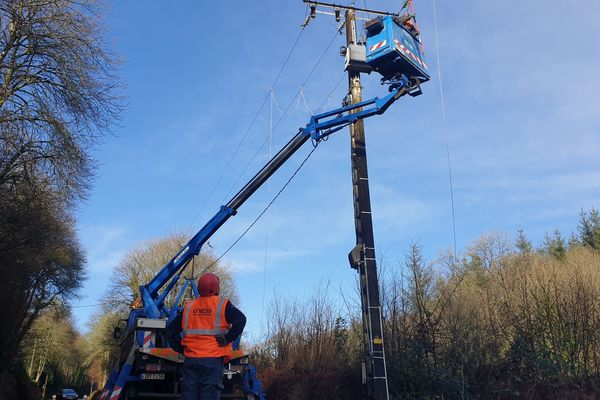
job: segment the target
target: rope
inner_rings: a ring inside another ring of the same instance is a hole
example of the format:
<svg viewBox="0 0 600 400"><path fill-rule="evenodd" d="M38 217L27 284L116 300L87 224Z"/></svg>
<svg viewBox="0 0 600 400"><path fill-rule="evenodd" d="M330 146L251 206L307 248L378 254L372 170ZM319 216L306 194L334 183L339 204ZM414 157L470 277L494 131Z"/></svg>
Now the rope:
<svg viewBox="0 0 600 400"><path fill-rule="evenodd" d="M305 110L308 111L309 115L313 115L314 114L312 110L310 108L307 103L306 97L305 97L303 89L301 88L299 100L300 98L302 99Z"/></svg>
<svg viewBox="0 0 600 400"><path fill-rule="evenodd" d="M448 174L450 191L452 214L453 236L453 241L454 257L456 261L457 253L456 226L455 217L455 210L453 189L452 170L449 146L447 117L444 97L439 50L439 39L437 19L437 13L436 0L433 0L433 7L434 25L435 33L436 55L439 88L441 104L441 108L444 126L444 137L448 167Z"/></svg>

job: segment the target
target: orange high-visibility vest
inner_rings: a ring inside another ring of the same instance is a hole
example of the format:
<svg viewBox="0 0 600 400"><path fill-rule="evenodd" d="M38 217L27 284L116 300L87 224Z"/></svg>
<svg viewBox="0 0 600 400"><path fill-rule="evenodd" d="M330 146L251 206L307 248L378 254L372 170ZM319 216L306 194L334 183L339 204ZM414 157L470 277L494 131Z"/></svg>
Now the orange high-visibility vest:
<svg viewBox="0 0 600 400"><path fill-rule="evenodd" d="M225 316L225 310L228 300L217 296L209 296L207 297L199 297L186 303L183 313L182 319L182 323L184 354L187 357L225 357L227 360L231 358L232 350L232 344L230 343L226 346L220 347L215 337L217 335L224 335L229 331L230 327Z"/></svg>

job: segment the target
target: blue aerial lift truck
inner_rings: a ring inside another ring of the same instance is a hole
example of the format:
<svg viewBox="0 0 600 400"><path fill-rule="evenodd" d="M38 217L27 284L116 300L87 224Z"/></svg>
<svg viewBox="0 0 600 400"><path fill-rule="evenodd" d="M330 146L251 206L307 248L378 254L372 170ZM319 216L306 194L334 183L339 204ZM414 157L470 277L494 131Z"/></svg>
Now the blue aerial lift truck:
<svg viewBox="0 0 600 400"><path fill-rule="evenodd" d="M167 326L181 310L185 294L190 288L194 296L199 296L194 278L183 278L183 273L202 247L212 236L295 152L309 141L315 147L330 135L353 123L371 116L383 114L396 100L407 94L414 96L421 94L420 85L430 79L420 49L420 42L415 34L398 14L373 19L365 24L367 38L363 48L348 55L346 69L358 68L362 72L376 71L382 75L381 84L389 86L389 93L382 98L378 97L312 116L306 126L302 128L222 207L157 274L152 280L139 288L139 297L133 304L128 318L125 333L116 328L114 337L120 341L121 353L100 395L99 400L179 398L181 376L180 370L184 357L170 348L165 332ZM239 349L239 342L234 345L234 358L225 366L223 399L265 400L265 395L256 374L256 370L249 362L248 357ZM166 300L182 278L183 282L169 307Z"/></svg>

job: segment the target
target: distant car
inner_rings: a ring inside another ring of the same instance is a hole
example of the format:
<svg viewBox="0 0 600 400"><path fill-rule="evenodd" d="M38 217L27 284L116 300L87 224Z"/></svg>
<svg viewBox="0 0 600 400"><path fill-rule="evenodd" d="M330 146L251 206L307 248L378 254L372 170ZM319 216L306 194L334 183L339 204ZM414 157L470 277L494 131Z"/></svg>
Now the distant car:
<svg viewBox="0 0 600 400"><path fill-rule="evenodd" d="M58 399L61 400L77 400L79 397L77 393L72 389L62 389L59 395Z"/></svg>

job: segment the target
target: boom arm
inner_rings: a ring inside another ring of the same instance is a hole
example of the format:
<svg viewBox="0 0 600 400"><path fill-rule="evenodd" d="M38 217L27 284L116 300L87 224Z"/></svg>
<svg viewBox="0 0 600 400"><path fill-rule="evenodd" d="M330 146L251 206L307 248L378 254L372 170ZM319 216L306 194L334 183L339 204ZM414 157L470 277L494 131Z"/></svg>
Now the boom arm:
<svg viewBox="0 0 600 400"><path fill-rule="evenodd" d="M149 283L140 287L140 294L143 302L144 312L149 318L158 318L167 316L170 312L164 303L165 298L175 285L184 269L194 256L198 255L203 245L231 216L235 215L239 207L277 171L291 156L311 138L315 146L322 140L331 134L356 121L378 114L383 114L397 99L406 94L410 94L414 90L418 90L416 86L411 87L408 79L403 75L399 80L391 82L390 93L381 99L377 97L360 103L349 105L327 112L312 116L309 123L304 128L300 128L296 135L276 154L269 161L226 205L222 207L158 273ZM358 112L350 114L351 111L368 106ZM168 282L167 286L159 295L159 290Z"/></svg>

